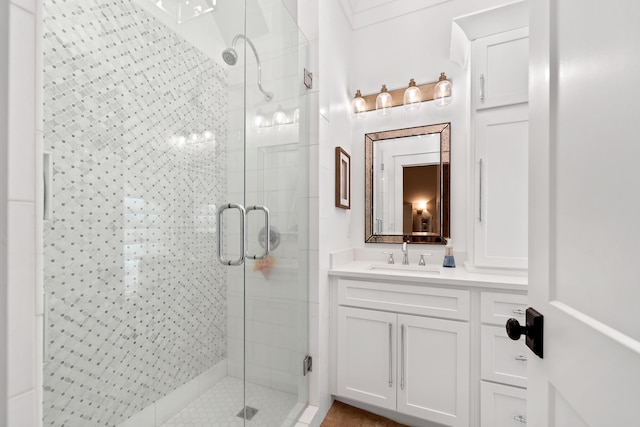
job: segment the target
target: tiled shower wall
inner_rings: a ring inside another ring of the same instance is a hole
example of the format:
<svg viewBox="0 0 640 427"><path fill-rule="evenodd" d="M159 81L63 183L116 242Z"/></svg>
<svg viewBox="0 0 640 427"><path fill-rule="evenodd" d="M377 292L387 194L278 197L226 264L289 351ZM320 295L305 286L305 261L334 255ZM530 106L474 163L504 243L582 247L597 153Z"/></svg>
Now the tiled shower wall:
<svg viewBox="0 0 640 427"><path fill-rule="evenodd" d="M226 358L227 307L225 274L214 255L215 201L225 200L226 180L227 89L224 69L127 0L44 0L44 148L51 156L51 180L46 185L50 206L45 206L44 247L44 280L47 299L46 346L44 374L44 424L48 426L114 426Z"/></svg>

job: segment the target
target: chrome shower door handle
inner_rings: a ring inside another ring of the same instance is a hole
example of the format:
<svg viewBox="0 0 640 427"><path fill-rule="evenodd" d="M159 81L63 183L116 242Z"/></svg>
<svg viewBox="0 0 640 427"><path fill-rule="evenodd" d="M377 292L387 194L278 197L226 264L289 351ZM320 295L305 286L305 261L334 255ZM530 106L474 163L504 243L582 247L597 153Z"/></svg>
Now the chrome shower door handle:
<svg viewBox="0 0 640 427"><path fill-rule="evenodd" d="M217 209L218 239L218 259L223 265L234 266L243 265L245 258L245 249L246 245L245 242L246 238L245 227L245 217L246 213L244 208L242 205L233 203L225 203ZM228 260L224 258L223 251L223 212L228 209L236 209L240 211L240 255L238 259L234 260Z"/></svg>
<svg viewBox="0 0 640 427"><path fill-rule="evenodd" d="M270 213L267 207L255 205L246 208L246 215L248 216L249 212L254 211L261 211L264 213L265 221L265 243L264 252L260 255L251 255L248 253L246 253L246 257L250 259L260 260L264 259L268 257L270 253L270 218Z"/></svg>

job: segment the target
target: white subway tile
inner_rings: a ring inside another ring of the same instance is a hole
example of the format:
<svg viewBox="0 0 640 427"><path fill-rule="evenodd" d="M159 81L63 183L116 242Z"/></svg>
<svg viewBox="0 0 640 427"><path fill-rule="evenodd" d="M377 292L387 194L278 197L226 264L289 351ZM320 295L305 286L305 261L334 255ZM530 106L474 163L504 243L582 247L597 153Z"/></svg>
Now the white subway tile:
<svg viewBox="0 0 640 427"><path fill-rule="evenodd" d="M8 212L8 317L9 335L8 358L8 392L9 396L15 396L35 388L35 343L36 335L35 322L36 318L35 307L35 231L34 204L23 202L10 202Z"/></svg>
<svg viewBox="0 0 640 427"><path fill-rule="evenodd" d="M9 145L8 149L9 191L9 200L35 201L35 145L34 141L35 121L35 20L34 15L12 4L10 8L9 39Z"/></svg>
<svg viewBox="0 0 640 427"><path fill-rule="evenodd" d="M36 394L35 390L33 390L15 397L9 399L8 404L8 427L36 427L40 424L37 418L37 412Z"/></svg>
<svg viewBox="0 0 640 427"><path fill-rule="evenodd" d="M168 395L160 399L156 403L156 423L161 424L165 422L174 415L181 410L198 397L199 393L198 385L198 381L190 381L172 392Z"/></svg>
<svg viewBox="0 0 640 427"><path fill-rule="evenodd" d="M156 427L156 404L152 404L139 412L135 414L125 421L119 424L117 427Z"/></svg>
<svg viewBox="0 0 640 427"><path fill-rule="evenodd" d="M10 0L13 4L18 6L32 13L35 13L36 9L36 0Z"/></svg>
<svg viewBox="0 0 640 427"><path fill-rule="evenodd" d="M43 38L43 4L34 0L29 0L36 3L35 20L35 94L34 98L35 104L35 129L42 132L44 127L43 113L44 99L44 85L43 80L44 76L43 59L43 48L42 44Z"/></svg>
<svg viewBox="0 0 640 427"><path fill-rule="evenodd" d="M223 379L227 374L227 361L225 358L199 376L197 378L200 396L208 390Z"/></svg>

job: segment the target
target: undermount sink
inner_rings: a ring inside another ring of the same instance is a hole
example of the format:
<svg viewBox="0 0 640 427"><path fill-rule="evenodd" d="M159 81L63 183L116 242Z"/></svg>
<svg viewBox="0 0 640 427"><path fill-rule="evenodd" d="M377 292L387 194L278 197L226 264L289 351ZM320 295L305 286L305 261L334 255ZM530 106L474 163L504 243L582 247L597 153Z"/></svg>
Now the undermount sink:
<svg viewBox="0 0 640 427"><path fill-rule="evenodd" d="M415 265L389 264L373 264L368 267L368 270L380 272L384 273L403 274L408 274L413 275L417 274L434 275L440 274L441 268L439 265L427 265L423 266Z"/></svg>

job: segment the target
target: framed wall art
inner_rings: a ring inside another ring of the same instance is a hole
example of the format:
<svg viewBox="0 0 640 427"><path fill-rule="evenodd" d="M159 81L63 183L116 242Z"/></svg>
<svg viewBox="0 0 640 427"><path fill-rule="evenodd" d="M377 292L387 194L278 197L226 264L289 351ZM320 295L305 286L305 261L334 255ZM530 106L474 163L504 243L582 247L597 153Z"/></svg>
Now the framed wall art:
<svg viewBox="0 0 640 427"><path fill-rule="evenodd" d="M335 152L335 206L344 209L350 209L350 155L345 150L340 147L336 147Z"/></svg>

